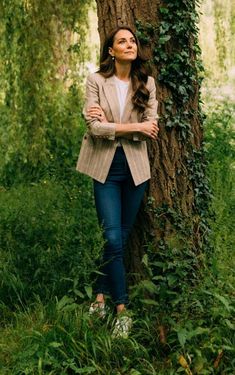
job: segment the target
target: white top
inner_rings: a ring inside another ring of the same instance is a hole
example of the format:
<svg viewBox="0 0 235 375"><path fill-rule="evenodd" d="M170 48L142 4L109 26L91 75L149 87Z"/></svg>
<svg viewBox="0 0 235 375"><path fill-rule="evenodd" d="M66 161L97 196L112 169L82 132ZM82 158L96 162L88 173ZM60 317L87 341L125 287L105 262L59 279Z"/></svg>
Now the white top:
<svg viewBox="0 0 235 375"><path fill-rule="evenodd" d="M128 90L129 82L124 81L119 79L115 76L115 81L118 98L119 102L120 112L120 123L122 118L122 117L124 110L126 98Z"/></svg>

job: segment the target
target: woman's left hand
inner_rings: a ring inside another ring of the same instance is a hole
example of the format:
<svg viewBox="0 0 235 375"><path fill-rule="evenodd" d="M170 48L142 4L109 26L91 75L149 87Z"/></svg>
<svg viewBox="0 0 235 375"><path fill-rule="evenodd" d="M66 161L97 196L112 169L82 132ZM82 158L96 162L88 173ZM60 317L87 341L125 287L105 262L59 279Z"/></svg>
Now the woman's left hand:
<svg viewBox="0 0 235 375"><path fill-rule="evenodd" d="M87 115L93 118L95 118L100 121L103 122L108 122L106 118L105 114L101 107L98 105L94 105L96 106L91 106L87 111Z"/></svg>

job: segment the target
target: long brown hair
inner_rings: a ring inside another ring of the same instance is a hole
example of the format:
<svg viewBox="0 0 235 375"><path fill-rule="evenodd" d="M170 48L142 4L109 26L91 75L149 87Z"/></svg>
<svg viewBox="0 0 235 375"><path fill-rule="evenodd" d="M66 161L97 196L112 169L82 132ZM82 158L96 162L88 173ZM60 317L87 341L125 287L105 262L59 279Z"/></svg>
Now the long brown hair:
<svg viewBox="0 0 235 375"><path fill-rule="evenodd" d="M146 66L147 59L144 55L141 49L140 43L137 37L133 31L129 26L119 26L112 31L106 38L103 47L100 58L100 66L98 72L106 78L111 77L115 72L115 64L109 52L109 48L113 46L115 36L119 30L127 30L131 32L135 39L137 46L137 58L132 62L131 73L131 77L133 92L132 101L134 106L138 111L143 112L148 105L149 91L146 86L149 70Z"/></svg>

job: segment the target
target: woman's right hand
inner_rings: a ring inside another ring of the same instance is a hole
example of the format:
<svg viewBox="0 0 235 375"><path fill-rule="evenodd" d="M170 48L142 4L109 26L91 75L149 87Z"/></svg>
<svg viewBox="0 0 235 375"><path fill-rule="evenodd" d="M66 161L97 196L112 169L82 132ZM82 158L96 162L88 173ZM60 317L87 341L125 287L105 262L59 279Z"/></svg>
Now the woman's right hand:
<svg viewBox="0 0 235 375"><path fill-rule="evenodd" d="M139 122L140 127L139 128L140 133L147 137L148 137L155 140L157 139L158 131L159 133L159 128L156 120L150 120L152 121L148 121L140 123Z"/></svg>
<svg viewBox="0 0 235 375"><path fill-rule="evenodd" d="M106 118L105 114L101 107L97 104L98 105L90 106L92 107L88 108L87 113L91 118L95 118L101 122L108 122Z"/></svg>

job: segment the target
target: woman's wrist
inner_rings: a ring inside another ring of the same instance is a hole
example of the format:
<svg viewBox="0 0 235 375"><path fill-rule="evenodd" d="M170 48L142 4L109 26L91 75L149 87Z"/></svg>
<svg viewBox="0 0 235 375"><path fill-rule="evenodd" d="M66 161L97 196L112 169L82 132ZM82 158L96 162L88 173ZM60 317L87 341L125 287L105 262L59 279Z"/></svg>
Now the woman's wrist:
<svg viewBox="0 0 235 375"><path fill-rule="evenodd" d="M124 124L116 123L116 133L120 133L124 134L131 133L140 133L141 131L141 124L139 123L132 123Z"/></svg>

